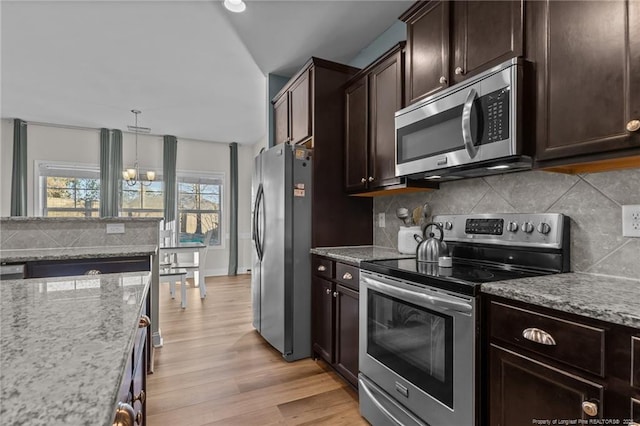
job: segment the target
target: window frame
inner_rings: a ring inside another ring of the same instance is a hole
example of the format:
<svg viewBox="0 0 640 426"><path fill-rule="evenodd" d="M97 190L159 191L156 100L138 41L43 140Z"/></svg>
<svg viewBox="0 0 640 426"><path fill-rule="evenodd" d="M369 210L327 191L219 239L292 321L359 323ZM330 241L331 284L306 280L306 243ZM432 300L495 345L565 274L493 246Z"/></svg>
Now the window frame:
<svg viewBox="0 0 640 426"><path fill-rule="evenodd" d="M155 178L153 182L161 182L161 189L163 200L163 207L160 209L145 208L137 209L124 209L124 190L126 183L124 179L119 180L121 184L119 190L120 191L119 198L119 202L118 211L119 217L123 217L127 218L132 217L134 218L139 217L156 217L163 218L165 209L164 208L164 196L166 189L166 183L163 178L163 175L156 170L151 169L147 169L155 172ZM159 216L130 216L127 214L129 211L148 212L159 212ZM145 180L144 182L149 182Z"/></svg>
<svg viewBox="0 0 640 426"><path fill-rule="evenodd" d="M100 168L98 164L92 163L75 163L60 161L48 161L34 160L34 180L36 187L34 194L34 205L36 208L34 212L34 216L41 217L53 217L47 216L47 212L52 209L47 208L47 177L82 178L96 179L100 182ZM53 211L68 211L77 212L81 209L73 208L54 208ZM90 211L97 211L97 216L90 217L99 217L100 213L100 207L95 208ZM65 172L64 176L58 175L55 171ZM103 189L100 187L99 195Z"/></svg>
<svg viewBox="0 0 640 426"><path fill-rule="evenodd" d="M180 183L220 184L220 199L218 212L219 220L219 225L220 245L208 245L206 249L221 250L226 249L226 242L225 209L226 205L224 199L225 195L226 177L226 172L199 172L191 170L178 170L176 174L176 219L177 239L180 235L179 227L180 213L179 202L180 192L179 187ZM189 209L188 212L206 212L206 210L195 210Z"/></svg>

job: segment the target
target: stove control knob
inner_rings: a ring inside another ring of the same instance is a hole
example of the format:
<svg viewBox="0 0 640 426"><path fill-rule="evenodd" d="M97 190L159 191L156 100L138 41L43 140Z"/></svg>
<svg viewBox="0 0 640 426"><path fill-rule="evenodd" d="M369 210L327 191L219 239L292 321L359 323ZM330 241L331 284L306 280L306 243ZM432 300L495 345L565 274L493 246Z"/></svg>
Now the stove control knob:
<svg viewBox="0 0 640 426"><path fill-rule="evenodd" d="M518 229L518 224L515 222L509 222L507 225L507 230L510 232L516 232Z"/></svg>
<svg viewBox="0 0 640 426"><path fill-rule="evenodd" d="M532 233L534 229L535 229L533 224L529 222L524 222L521 227L522 227L522 230L526 233Z"/></svg>
<svg viewBox="0 0 640 426"><path fill-rule="evenodd" d="M444 223L444 229L447 230L451 230L453 226L454 225L450 222L448 221Z"/></svg>
<svg viewBox="0 0 640 426"><path fill-rule="evenodd" d="M546 223L543 222L539 224L537 228L538 232L545 235L549 233L551 229L550 225Z"/></svg>

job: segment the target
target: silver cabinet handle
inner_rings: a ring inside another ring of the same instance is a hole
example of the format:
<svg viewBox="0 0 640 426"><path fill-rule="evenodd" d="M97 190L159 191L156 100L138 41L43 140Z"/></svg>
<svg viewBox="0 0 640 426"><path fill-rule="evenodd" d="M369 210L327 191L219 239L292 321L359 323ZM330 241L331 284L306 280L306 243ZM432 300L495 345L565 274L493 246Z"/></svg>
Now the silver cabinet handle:
<svg viewBox="0 0 640 426"><path fill-rule="evenodd" d="M439 80L439 83L442 84L446 84L447 82L447 81L446 77L442 76L441 76Z"/></svg>
<svg viewBox="0 0 640 426"><path fill-rule="evenodd" d="M368 179L369 182L373 182L374 181L374 177L370 176Z"/></svg>
<svg viewBox="0 0 640 426"><path fill-rule="evenodd" d="M455 74L458 75L463 75L464 73L464 71L462 67L457 67L455 70Z"/></svg>
<svg viewBox="0 0 640 426"><path fill-rule="evenodd" d="M117 406L115 418L112 426L133 426L135 421L135 413L133 407L130 405L125 403L119 402Z"/></svg>
<svg viewBox="0 0 640 426"><path fill-rule="evenodd" d="M150 318L146 315L142 315L139 320L139 324L138 327L140 328L144 328L148 327L151 323L151 322Z"/></svg>
<svg viewBox="0 0 640 426"><path fill-rule="evenodd" d="M597 416L598 412L598 405L592 402L588 401L584 401L583 403L582 401L582 408L584 413L592 417Z"/></svg>
<svg viewBox="0 0 640 426"><path fill-rule="evenodd" d="M361 183L366 183L367 179L363 177L362 179L361 177Z"/></svg>
<svg viewBox="0 0 640 426"><path fill-rule="evenodd" d="M337 298L339 293L337 292L333 292L333 297L336 298Z"/></svg>
<svg viewBox="0 0 640 426"><path fill-rule="evenodd" d="M640 120L635 119L630 121L629 121L626 126L627 131L631 132L635 132L639 130L640 130Z"/></svg>
<svg viewBox="0 0 640 426"><path fill-rule="evenodd" d="M526 339L544 345L555 346L556 342L552 336L547 332L543 330L536 328L528 328L522 331L522 336Z"/></svg>
<svg viewBox="0 0 640 426"><path fill-rule="evenodd" d="M331 294L331 289L326 288L328 289L326 289L326 294L329 295Z"/></svg>
<svg viewBox="0 0 640 426"><path fill-rule="evenodd" d="M146 394L144 390L141 390L139 394L135 396L134 397L132 401L134 404L136 401L140 401L143 405L146 400Z"/></svg>
<svg viewBox="0 0 640 426"><path fill-rule="evenodd" d="M463 106L462 115L462 132L465 149L470 157L473 158L477 155L477 148L474 143L473 138L471 131L471 113L474 101L476 97L477 93L475 89L471 88L468 93L465 101Z"/></svg>
<svg viewBox="0 0 640 426"><path fill-rule="evenodd" d="M86 275L97 275L101 274L101 271L96 269L90 269L92 270L88 270L83 274Z"/></svg>
<svg viewBox="0 0 640 426"><path fill-rule="evenodd" d="M352 273L351 275L349 272L345 272L342 277L342 279L349 280L353 279Z"/></svg>
<svg viewBox="0 0 640 426"><path fill-rule="evenodd" d="M137 426L138 425L142 425L143 416L142 411L138 411L135 418Z"/></svg>
<svg viewBox="0 0 640 426"><path fill-rule="evenodd" d="M326 271L326 267L323 265L321 265L317 267L317 270L321 272L322 272Z"/></svg>

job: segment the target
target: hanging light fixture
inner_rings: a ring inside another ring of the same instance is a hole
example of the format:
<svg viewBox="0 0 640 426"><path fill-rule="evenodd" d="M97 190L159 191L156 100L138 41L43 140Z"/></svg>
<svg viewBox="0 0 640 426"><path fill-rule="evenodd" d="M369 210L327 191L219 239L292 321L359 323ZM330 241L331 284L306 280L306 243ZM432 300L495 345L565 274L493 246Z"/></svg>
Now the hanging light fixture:
<svg viewBox="0 0 640 426"><path fill-rule="evenodd" d="M128 129L134 131L135 137L135 160L133 168L129 168L123 171L122 174L124 181L130 186L134 186L139 183L145 186L149 186L155 179L155 171L146 171L146 182L140 179L140 175L138 159L138 133L149 133L151 129L138 126L138 114L141 114L141 111L135 109L130 111L135 115L135 126L128 126Z"/></svg>
<svg viewBox="0 0 640 426"><path fill-rule="evenodd" d="M230 12L240 13L246 10L246 5L243 0L224 0L223 4L227 10L232 11Z"/></svg>

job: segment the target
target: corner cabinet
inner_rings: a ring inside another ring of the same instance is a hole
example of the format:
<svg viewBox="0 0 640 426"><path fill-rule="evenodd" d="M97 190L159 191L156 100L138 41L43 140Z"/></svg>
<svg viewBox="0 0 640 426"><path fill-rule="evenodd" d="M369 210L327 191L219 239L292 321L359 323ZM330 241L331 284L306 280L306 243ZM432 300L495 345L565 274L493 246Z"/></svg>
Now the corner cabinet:
<svg viewBox="0 0 640 426"><path fill-rule="evenodd" d="M311 116L312 108L310 94L310 86L312 69L308 68L302 73L288 86L287 90L280 94L273 102L274 107L275 133L275 144L288 143L295 144L303 141L309 138L312 133L311 127L312 123Z"/></svg>
<svg viewBox="0 0 640 426"><path fill-rule="evenodd" d="M440 90L501 63L513 57L523 55L524 1L432 1L418 1L400 17L407 25L406 101L408 105L434 94Z"/></svg>
<svg viewBox="0 0 640 426"><path fill-rule="evenodd" d="M536 156L542 166L559 164L545 161L565 158L559 163L573 163L630 154L640 155L640 2L633 1L536 1L527 3L527 12L530 23L527 28L528 58L535 62L535 93L536 137ZM618 154L614 151L636 149ZM640 157L635 164L640 165Z"/></svg>
<svg viewBox="0 0 640 426"><path fill-rule="evenodd" d="M531 424L536 420L572 419L576 424L601 424L606 419L620 422L606 424L631 424L625 418L640 423L640 413L633 405L640 400L640 345L640 330L492 296L485 299L485 312L487 312L488 364L489 426L503 426Z"/></svg>
<svg viewBox="0 0 640 426"><path fill-rule="evenodd" d="M312 343L314 356L322 358L353 386L357 387L358 364L359 312L359 269L354 266L334 261L325 257L313 256L312 301Z"/></svg>
<svg viewBox="0 0 640 426"><path fill-rule="evenodd" d="M395 176L395 112L404 106L403 97L404 43L400 43L356 76L348 86L345 93L346 122L345 165L345 187L348 192L356 192L400 183L400 178Z"/></svg>

